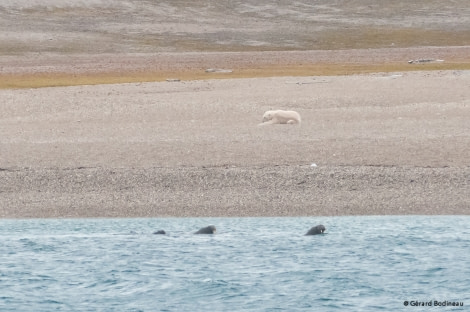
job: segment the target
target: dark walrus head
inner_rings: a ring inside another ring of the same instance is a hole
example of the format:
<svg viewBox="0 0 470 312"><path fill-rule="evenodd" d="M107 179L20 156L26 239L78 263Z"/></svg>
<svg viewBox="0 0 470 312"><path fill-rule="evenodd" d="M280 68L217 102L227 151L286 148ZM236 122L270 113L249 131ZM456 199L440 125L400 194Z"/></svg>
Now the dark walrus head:
<svg viewBox="0 0 470 312"><path fill-rule="evenodd" d="M318 225L313 227L304 235L312 235L323 234L326 229L325 226L321 225Z"/></svg>
<svg viewBox="0 0 470 312"><path fill-rule="evenodd" d="M154 234L159 234L164 235L167 233L163 230L159 230L153 233Z"/></svg>
<svg viewBox="0 0 470 312"><path fill-rule="evenodd" d="M216 230L215 226L211 225L200 229L196 232L194 233L197 234L213 234L217 231Z"/></svg>

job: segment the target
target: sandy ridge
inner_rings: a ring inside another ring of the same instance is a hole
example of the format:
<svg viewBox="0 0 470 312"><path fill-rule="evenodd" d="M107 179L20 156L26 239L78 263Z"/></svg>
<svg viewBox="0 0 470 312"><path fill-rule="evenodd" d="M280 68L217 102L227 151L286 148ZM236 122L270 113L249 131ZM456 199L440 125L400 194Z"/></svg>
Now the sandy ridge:
<svg viewBox="0 0 470 312"><path fill-rule="evenodd" d="M242 69L276 66L319 64L381 64L394 63L407 64L409 60L424 59L430 59L443 60L450 63L461 63L470 62L470 46L454 47L421 47L370 49L342 50L285 51L241 52L193 52L171 53L83 54L66 55L45 53L38 54L0 57L0 66L3 74L70 73L78 74L115 72L154 71L172 72L198 70L221 67L221 68Z"/></svg>

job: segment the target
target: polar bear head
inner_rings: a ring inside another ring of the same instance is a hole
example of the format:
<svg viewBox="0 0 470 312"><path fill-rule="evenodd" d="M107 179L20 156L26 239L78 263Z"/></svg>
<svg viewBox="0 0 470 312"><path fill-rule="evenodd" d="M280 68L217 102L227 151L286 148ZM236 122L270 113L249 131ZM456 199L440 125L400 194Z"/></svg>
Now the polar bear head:
<svg viewBox="0 0 470 312"><path fill-rule="evenodd" d="M263 119L262 121L263 123L269 121L273 119L273 115L275 114L275 111L269 110L270 111L266 111L263 115Z"/></svg>

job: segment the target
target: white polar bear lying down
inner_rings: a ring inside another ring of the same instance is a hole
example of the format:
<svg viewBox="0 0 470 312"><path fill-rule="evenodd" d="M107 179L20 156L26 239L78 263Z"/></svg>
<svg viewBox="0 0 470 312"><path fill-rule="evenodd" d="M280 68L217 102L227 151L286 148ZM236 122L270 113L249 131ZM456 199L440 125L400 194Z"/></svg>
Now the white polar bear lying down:
<svg viewBox="0 0 470 312"><path fill-rule="evenodd" d="M271 111L266 111L263 116L263 120L261 124L259 125L278 124L299 124L301 123L301 119L300 114L295 111L273 110L269 110Z"/></svg>

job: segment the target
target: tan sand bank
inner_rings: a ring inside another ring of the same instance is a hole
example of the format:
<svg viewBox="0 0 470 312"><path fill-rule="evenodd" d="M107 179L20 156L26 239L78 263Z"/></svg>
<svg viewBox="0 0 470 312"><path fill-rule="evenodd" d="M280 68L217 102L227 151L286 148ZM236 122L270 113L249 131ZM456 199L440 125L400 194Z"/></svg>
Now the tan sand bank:
<svg viewBox="0 0 470 312"><path fill-rule="evenodd" d="M56 86L104 84L176 80L192 80L245 78L285 76L346 75L376 72L384 72L434 70L470 70L470 46L455 46L453 47L417 47L343 50L236 52L167 53L99 54L73 54L65 55L45 53L29 55L0 56L0 88L30 88Z"/></svg>

